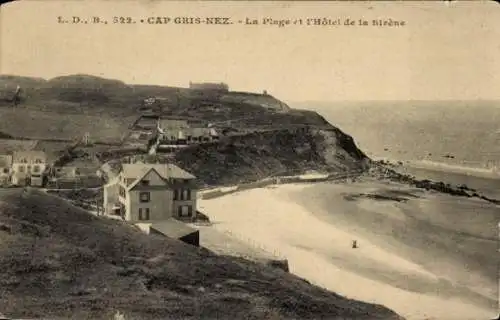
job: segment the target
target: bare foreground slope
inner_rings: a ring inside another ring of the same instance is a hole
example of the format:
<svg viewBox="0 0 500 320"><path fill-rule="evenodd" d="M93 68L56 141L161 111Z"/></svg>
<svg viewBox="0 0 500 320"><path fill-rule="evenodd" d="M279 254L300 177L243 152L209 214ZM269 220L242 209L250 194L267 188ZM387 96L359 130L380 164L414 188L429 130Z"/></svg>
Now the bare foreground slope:
<svg viewBox="0 0 500 320"><path fill-rule="evenodd" d="M9 316L91 319L110 319L117 309L134 319L312 319L401 319L396 314L384 307L347 299L314 286L290 274L243 260L215 255L203 249L197 249L173 240L145 235L124 223L95 217L56 198L37 191L5 190L0 192L0 269L0 311Z"/></svg>

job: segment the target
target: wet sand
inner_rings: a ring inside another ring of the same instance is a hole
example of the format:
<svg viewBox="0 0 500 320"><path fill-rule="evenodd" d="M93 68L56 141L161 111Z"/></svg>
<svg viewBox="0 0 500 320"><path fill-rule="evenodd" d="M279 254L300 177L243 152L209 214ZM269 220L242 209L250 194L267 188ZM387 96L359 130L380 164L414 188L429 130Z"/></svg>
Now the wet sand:
<svg viewBox="0 0 500 320"><path fill-rule="evenodd" d="M481 200L461 198L414 189L398 184L366 181L349 184L324 183L288 185L244 191L210 200L200 200L200 207L215 223L214 228L235 232L267 246L289 259L290 271L316 284L351 298L385 305L408 319L486 319L495 317L497 310L497 261L491 257L496 257L497 223L500 219L500 208ZM359 249L351 249L352 239L358 240Z"/></svg>

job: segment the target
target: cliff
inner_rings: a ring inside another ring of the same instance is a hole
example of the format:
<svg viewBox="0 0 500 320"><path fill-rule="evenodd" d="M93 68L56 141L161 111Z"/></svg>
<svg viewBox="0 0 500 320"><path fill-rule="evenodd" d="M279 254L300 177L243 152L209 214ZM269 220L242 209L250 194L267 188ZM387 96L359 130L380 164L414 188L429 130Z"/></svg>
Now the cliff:
<svg viewBox="0 0 500 320"><path fill-rule="evenodd" d="M61 319L111 319L118 309L130 319L389 319L400 319L395 313L383 307L348 299L314 286L288 273L241 259L214 255L206 250L189 246L183 243L158 236L148 236L126 223L92 216L60 199L34 190L26 191L9 189L0 192L0 269L0 309L6 316Z"/></svg>
<svg viewBox="0 0 500 320"><path fill-rule="evenodd" d="M223 185L254 181L276 175L292 175L311 170L330 172L365 171L369 167L370 161L363 152L358 149L350 136L335 128L318 129L303 127L292 129L274 130L262 132L255 132L240 136L234 136L222 141L190 147L176 154L175 160L178 165L193 173L206 185Z"/></svg>

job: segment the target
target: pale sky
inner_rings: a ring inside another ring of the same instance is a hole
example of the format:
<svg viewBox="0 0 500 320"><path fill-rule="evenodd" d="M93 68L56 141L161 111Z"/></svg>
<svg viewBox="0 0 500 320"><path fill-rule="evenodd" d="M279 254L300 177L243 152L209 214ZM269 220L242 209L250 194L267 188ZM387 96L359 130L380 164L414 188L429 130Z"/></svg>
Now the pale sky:
<svg viewBox="0 0 500 320"><path fill-rule="evenodd" d="M435 100L500 99L500 6L492 2L473 1L448 3L435 1L419 2L298 2L242 2L90 1L20 1L2 7L0 73L49 78L66 74L82 73L117 79L129 83L188 86L189 81L224 81L234 90L257 91L265 90L285 101L322 100ZM344 26L305 26L291 25L284 27L257 25L187 25L111 24L113 16L130 16L137 20L154 16L210 16L231 17L233 21L250 17L262 21L264 17L303 19L318 17L371 20L389 18L406 21L405 27ZM58 15L66 18L99 16L110 21L108 25L85 25L57 24Z"/></svg>

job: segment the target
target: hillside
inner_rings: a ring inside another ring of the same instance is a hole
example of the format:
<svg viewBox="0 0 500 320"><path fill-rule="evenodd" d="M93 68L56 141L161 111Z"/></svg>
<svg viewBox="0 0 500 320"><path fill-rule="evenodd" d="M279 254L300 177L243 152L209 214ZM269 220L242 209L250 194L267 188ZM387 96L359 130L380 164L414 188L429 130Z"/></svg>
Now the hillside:
<svg viewBox="0 0 500 320"><path fill-rule="evenodd" d="M302 172L306 170L341 171L365 168L369 160L356 146L352 138L329 123L316 112L289 108L286 104L270 95L244 92L233 92L218 94L202 94L198 91L182 88L142 85L128 85L120 81L85 75L72 75L45 80L8 76L0 76L4 84L1 89L5 97L7 90L14 90L19 82L22 87L21 104L14 108L7 104L0 111L0 117L6 121L0 122L0 131L18 138L43 139L76 139L88 132L94 142L115 144L118 149L121 140L125 139L136 119L145 114L153 114L157 116L184 117L218 128L220 132L238 132L237 136L224 137L220 142L204 144L186 149L177 155L175 161L182 167L194 173L206 184L223 184L254 180L271 175ZM148 97L156 97L151 106L143 101ZM106 160L120 155L105 155L100 158Z"/></svg>
<svg viewBox="0 0 500 320"><path fill-rule="evenodd" d="M82 74L62 76L47 80L42 79L7 75L0 75L0 96L5 106L7 99L12 97L17 86L21 86L21 104L39 108L43 107L53 111L68 111L68 109L88 110L117 109L124 113L132 112L143 106L144 99L154 97L159 99L151 108L154 112L165 113L169 115L179 113L186 115L196 114L196 109L210 107L215 103L220 103L224 107L230 107L235 104L253 106L269 109L289 109L284 103L269 95L246 93L229 92L222 97L217 95L201 96L195 91L189 89L165 86L141 85L134 85L126 84L120 81Z"/></svg>
<svg viewBox="0 0 500 320"><path fill-rule="evenodd" d="M134 319L348 319L400 319L395 313L383 307L350 300L314 286L290 274L243 260L215 255L203 249L194 248L177 241L155 236L147 236L127 224L93 216L59 199L34 190L25 191L11 189L0 192L0 269L0 310L8 316L92 319L110 319L117 309Z"/></svg>
<svg viewBox="0 0 500 320"><path fill-rule="evenodd" d="M283 175L294 174L310 170L316 170L333 172L360 171L367 169L370 161L363 152L358 149L350 136L335 128L329 129L320 129L298 128L260 132L256 132L241 136L231 137L225 141L194 146L183 150L177 154L175 159L178 165L195 174L199 180L208 185L232 184L257 180L274 175Z"/></svg>

